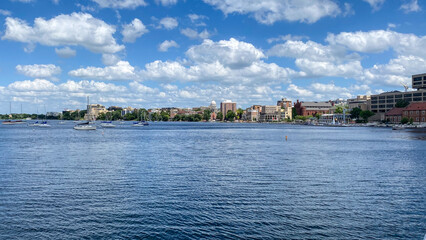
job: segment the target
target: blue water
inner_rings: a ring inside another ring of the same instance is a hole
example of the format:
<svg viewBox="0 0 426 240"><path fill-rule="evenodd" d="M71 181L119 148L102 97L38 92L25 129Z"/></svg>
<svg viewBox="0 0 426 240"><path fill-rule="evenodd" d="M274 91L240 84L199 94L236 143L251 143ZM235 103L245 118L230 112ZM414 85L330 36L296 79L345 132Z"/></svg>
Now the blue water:
<svg viewBox="0 0 426 240"><path fill-rule="evenodd" d="M276 239L423 239L426 232L426 132L404 130L398 131L382 128L339 128L262 124L184 123L153 123L148 127L136 128L126 124L118 124L117 128L92 131L75 131L72 122L62 125L51 121L52 128L44 129L21 126L0 126L0 239L133 239L155 238L164 239L247 239L251 238Z"/></svg>

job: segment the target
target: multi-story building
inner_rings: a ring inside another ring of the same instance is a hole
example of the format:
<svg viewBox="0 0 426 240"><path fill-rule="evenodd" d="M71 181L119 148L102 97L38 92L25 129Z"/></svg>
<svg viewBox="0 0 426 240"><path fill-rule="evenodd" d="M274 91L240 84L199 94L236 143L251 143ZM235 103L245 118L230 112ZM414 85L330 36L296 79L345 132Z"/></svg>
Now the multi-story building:
<svg viewBox="0 0 426 240"><path fill-rule="evenodd" d="M132 114L134 112L134 108L130 107L128 107L121 110L121 116L123 116L127 114Z"/></svg>
<svg viewBox="0 0 426 240"><path fill-rule="evenodd" d="M262 111L260 114L259 121L264 122L279 121L281 117L281 110L280 112L281 107L279 106L271 106L265 105L267 106L262 106Z"/></svg>
<svg viewBox="0 0 426 240"><path fill-rule="evenodd" d="M230 100L226 100L223 102L221 102L220 109L221 113L222 111L223 117L225 117L227 112L231 110L231 112L232 110L235 114L237 110L236 105L236 103L235 103Z"/></svg>
<svg viewBox="0 0 426 240"><path fill-rule="evenodd" d="M87 106L87 113L84 118L86 120L91 120L95 119L102 113L106 114L108 111L105 107L105 106L98 104L90 104L88 105Z"/></svg>
<svg viewBox="0 0 426 240"><path fill-rule="evenodd" d="M371 96L371 111L375 113L383 113L382 116L386 112L395 107L395 104L400 100L404 100L410 102L421 102L426 101L426 74L418 74L412 76L412 84L413 88L417 88L417 90L415 91L402 92L398 91L387 92Z"/></svg>
<svg viewBox="0 0 426 240"><path fill-rule="evenodd" d="M348 99L347 98L348 107L349 109L358 108L359 108L364 111L369 110L372 110L370 109L369 109L371 96L369 95L360 95L356 97L358 98Z"/></svg>
<svg viewBox="0 0 426 240"><path fill-rule="evenodd" d="M412 119L414 123L420 124L421 123L425 123L426 121L426 102L418 102L416 103L412 103L403 109L402 117L405 117L409 119Z"/></svg>
<svg viewBox="0 0 426 240"><path fill-rule="evenodd" d="M403 108L394 108L385 113L385 117L387 122L394 123L400 123L402 119Z"/></svg>
<svg viewBox="0 0 426 240"><path fill-rule="evenodd" d="M292 104L291 100L285 99L287 98L282 98L281 100L277 101L277 106L278 106L282 109L280 110L281 114L280 118L283 119L292 119Z"/></svg>
<svg viewBox="0 0 426 240"><path fill-rule="evenodd" d="M248 108L247 108L243 115L243 120L247 121L256 122L254 121L259 121L259 111L254 109Z"/></svg>
<svg viewBox="0 0 426 240"><path fill-rule="evenodd" d="M294 105L297 114L303 116L314 116L317 114L324 114L329 113L330 110L333 106L331 102L299 102L299 100L297 100L297 101Z"/></svg>

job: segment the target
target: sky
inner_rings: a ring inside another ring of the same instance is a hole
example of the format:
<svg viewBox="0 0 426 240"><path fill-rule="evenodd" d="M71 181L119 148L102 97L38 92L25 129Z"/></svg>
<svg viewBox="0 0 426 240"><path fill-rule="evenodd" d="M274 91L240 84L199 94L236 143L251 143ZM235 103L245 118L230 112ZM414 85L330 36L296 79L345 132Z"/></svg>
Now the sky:
<svg viewBox="0 0 426 240"><path fill-rule="evenodd" d="M426 72L426 2L418 0L359 0L347 1L325 0L78 0L0 0L0 113L10 113L9 102L14 113L24 112L29 113L85 108L87 95L91 102L111 106L154 108L159 107L189 107L208 106L213 99L218 103L228 99L236 102L238 107L246 108L254 104L273 105L281 98L306 101L325 101L341 98L347 99L366 94L376 94L385 91L404 90L402 83L411 85L411 75Z"/></svg>

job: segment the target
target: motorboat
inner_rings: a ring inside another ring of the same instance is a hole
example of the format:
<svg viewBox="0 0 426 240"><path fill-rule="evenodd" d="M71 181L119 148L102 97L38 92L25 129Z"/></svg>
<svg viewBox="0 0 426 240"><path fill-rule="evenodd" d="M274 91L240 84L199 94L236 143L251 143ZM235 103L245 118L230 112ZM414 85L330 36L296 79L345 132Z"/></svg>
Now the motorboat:
<svg viewBox="0 0 426 240"><path fill-rule="evenodd" d="M40 127L50 127L52 126L48 124L47 121L43 121L37 126Z"/></svg>
<svg viewBox="0 0 426 240"><path fill-rule="evenodd" d="M88 122L82 122L84 123L80 123L74 126L74 129L77 130L96 130L96 125L93 125Z"/></svg>
<svg viewBox="0 0 426 240"><path fill-rule="evenodd" d="M2 124L7 125L15 125L20 124L24 124L27 122L20 120L13 120L15 121L9 120L5 120L7 121L3 121Z"/></svg>
<svg viewBox="0 0 426 240"><path fill-rule="evenodd" d="M104 122L100 122L102 123L100 124L102 128L114 128L117 126L113 124L112 121L102 121Z"/></svg>
<svg viewBox="0 0 426 240"><path fill-rule="evenodd" d="M144 121L137 121L139 122L135 122L134 121L133 126L138 127L148 126L150 124L148 122Z"/></svg>

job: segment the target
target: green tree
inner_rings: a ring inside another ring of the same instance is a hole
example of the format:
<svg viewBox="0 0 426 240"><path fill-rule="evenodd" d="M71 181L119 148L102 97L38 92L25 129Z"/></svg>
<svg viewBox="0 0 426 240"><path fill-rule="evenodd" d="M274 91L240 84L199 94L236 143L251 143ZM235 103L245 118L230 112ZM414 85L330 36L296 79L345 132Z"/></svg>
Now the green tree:
<svg viewBox="0 0 426 240"><path fill-rule="evenodd" d="M96 119L99 120L106 120L106 114L104 113L100 113L97 117Z"/></svg>
<svg viewBox="0 0 426 240"><path fill-rule="evenodd" d="M222 112L218 112L217 117L216 119L222 121L223 119L223 113Z"/></svg>
<svg viewBox="0 0 426 240"><path fill-rule="evenodd" d="M295 107L292 107L292 116L293 120L297 115L297 112Z"/></svg>
<svg viewBox="0 0 426 240"><path fill-rule="evenodd" d="M368 110L364 111L361 111L360 116L366 121L364 122L368 122L368 118L374 115L374 113Z"/></svg>
<svg viewBox="0 0 426 240"><path fill-rule="evenodd" d="M174 118L171 120L175 121L181 121L182 117L181 115L177 114L173 117Z"/></svg>
<svg viewBox="0 0 426 240"><path fill-rule="evenodd" d="M395 105L396 108L404 108L409 105L409 102L407 100L403 100L401 99L397 101Z"/></svg>
<svg viewBox="0 0 426 240"><path fill-rule="evenodd" d="M351 114L351 118L353 118L358 119L360 117L360 113L363 111L359 108L357 107L355 108L353 108L350 113Z"/></svg>
<svg viewBox="0 0 426 240"><path fill-rule="evenodd" d="M412 124L413 124L413 118L410 118L409 123Z"/></svg>
<svg viewBox="0 0 426 240"><path fill-rule="evenodd" d="M233 122L235 119L236 115L232 110L228 110L228 111L225 117L225 120Z"/></svg>
<svg viewBox="0 0 426 240"><path fill-rule="evenodd" d="M207 110L204 110L203 116L203 120L208 121L210 120L211 110L209 109L205 109Z"/></svg>
<svg viewBox="0 0 426 240"><path fill-rule="evenodd" d="M237 120L243 119L242 118L242 116L244 112L244 110L240 108L238 108L236 112L236 116Z"/></svg>
<svg viewBox="0 0 426 240"><path fill-rule="evenodd" d="M401 124L407 124L409 121L410 120L406 117L403 117L401 120Z"/></svg>
<svg viewBox="0 0 426 240"><path fill-rule="evenodd" d="M168 113L164 111L163 110L160 114L162 122L163 121L168 121L170 117Z"/></svg>
<svg viewBox="0 0 426 240"><path fill-rule="evenodd" d="M343 107L341 106L337 106L334 112L334 113L341 114L343 113Z"/></svg>

